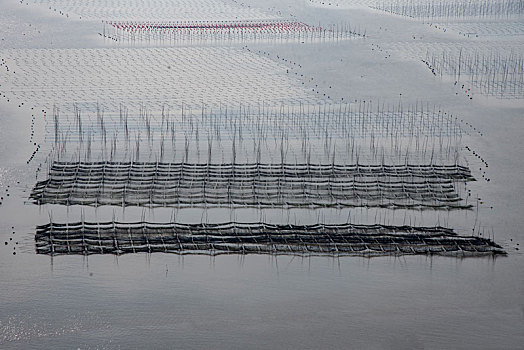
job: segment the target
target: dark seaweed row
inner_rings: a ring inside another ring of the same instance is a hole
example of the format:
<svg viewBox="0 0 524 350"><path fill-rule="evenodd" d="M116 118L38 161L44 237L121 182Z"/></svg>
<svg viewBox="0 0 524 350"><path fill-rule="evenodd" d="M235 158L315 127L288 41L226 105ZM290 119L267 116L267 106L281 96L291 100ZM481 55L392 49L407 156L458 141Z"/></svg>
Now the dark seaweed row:
<svg viewBox="0 0 524 350"><path fill-rule="evenodd" d="M195 177L202 176L219 176L223 178L235 177L280 177L330 178L360 176L395 177L414 177L471 180L472 178L469 168L457 165L436 165L432 164L416 165L411 164L391 165L366 165L358 164L348 165L299 163L295 164L277 164L257 163L235 164L167 163L143 162L54 162L50 170L50 179L54 176L73 176L77 177L86 176L93 178L97 176L132 177L178 177L182 174Z"/></svg>
<svg viewBox="0 0 524 350"><path fill-rule="evenodd" d="M341 225L274 225L261 223L185 224L170 223L166 224L109 222L103 223L78 223L67 224L52 223L37 227L35 238L37 253L54 255L67 254L120 254L142 252L200 253L211 254L239 253L303 254L358 255L389 255L418 254L461 255L487 255L505 254L501 247L489 240L483 238L470 236L457 236L451 229L439 227L425 227L345 224Z"/></svg>
<svg viewBox="0 0 524 350"><path fill-rule="evenodd" d="M307 166L299 165L294 168L290 165L229 165L134 163L54 163L47 180L38 182L32 192L31 197L37 204L141 206L228 206L233 205L271 207L279 206L298 207L312 206L317 207L355 207L360 206L389 207L466 208L471 207L463 204L455 189L454 180L465 180L470 178L469 169L458 166L346 166L324 165Z"/></svg>

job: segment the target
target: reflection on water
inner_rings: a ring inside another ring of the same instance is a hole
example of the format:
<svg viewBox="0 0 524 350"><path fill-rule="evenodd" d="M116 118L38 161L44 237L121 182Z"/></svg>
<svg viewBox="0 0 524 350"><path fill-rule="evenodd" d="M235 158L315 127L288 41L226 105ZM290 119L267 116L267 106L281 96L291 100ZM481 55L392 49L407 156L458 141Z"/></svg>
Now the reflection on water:
<svg viewBox="0 0 524 350"><path fill-rule="evenodd" d="M24 254L24 266L11 260L9 272L17 276L15 283L4 286L3 312L0 320L2 329L2 348L82 347L164 347L174 340L179 347L267 347L276 342L283 347L319 348L326 344L342 348L352 347L356 348L397 347L409 340L409 346L416 348L428 343L437 348L448 347L450 338L457 342L454 348L493 347L516 348L523 339L520 324L523 318L521 300L495 297L507 293L512 286L503 284L507 271L515 265L515 259L465 259L413 257L403 258L343 258L254 256L175 256L167 254L140 254L121 256L72 257L64 256L52 258Z"/></svg>

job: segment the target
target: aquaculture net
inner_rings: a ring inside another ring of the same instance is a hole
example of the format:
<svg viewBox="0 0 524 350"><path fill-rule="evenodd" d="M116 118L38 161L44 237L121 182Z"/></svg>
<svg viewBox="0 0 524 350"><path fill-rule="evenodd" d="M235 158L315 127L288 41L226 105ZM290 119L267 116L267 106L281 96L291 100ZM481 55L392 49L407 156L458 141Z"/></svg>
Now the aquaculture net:
<svg viewBox="0 0 524 350"><path fill-rule="evenodd" d="M106 162L55 162L50 169L48 179L37 183L30 197L38 204L140 206L152 207L209 206L302 207L355 207L359 206L411 208L435 208L450 209L471 207L458 194L455 183L472 179L469 169L458 165L357 165L311 164L212 164Z"/></svg>
<svg viewBox="0 0 524 350"><path fill-rule="evenodd" d="M150 223L146 222L122 223L113 221L101 223L89 222L63 223L51 223L37 227L35 239L37 253L53 255L68 254L119 254L143 252L158 252L184 254L197 253L214 255L231 253L238 254L257 253L262 254L333 255L351 255L368 256L383 255L428 254L463 256L470 255L490 255L505 254L502 248L488 239L470 236L458 236L451 229L440 227L425 227L345 224L335 225L279 225L263 223L237 223L233 222L214 224Z"/></svg>

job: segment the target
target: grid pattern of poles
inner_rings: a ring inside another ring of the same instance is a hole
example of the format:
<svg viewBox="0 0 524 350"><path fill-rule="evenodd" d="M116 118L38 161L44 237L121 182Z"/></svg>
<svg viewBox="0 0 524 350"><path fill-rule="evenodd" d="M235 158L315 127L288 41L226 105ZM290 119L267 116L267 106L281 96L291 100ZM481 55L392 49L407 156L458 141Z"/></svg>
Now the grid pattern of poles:
<svg viewBox="0 0 524 350"><path fill-rule="evenodd" d="M375 207L464 208L470 206L462 201L455 188L455 182L472 180L469 169L458 165L441 166L435 165L390 165L278 164L196 164L174 163L114 163L110 162L84 163L55 162L50 171L48 179L37 183L31 195L37 204L144 206L148 207L219 206L298 207L347 207L370 206Z"/></svg>
<svg viewBox="0 0 524 350"><path fill-rule="evenodd" d="M460 256L505 254L501 248L487 239L476 237L457 236L452 230L440 227L426 227L346 224L338 225L277 225L262 223L181 224L177 223L122 223L116 222L94 223L82 222L63 224L51 223L37 227L36 242L37 253L53 255L68 254L119 254L143 252L159 252L183 254L196 253L215 255L232 253L237 254L261 253L270 254L325 255L357 255L362 256L416 254L431 254Z"/></svg>

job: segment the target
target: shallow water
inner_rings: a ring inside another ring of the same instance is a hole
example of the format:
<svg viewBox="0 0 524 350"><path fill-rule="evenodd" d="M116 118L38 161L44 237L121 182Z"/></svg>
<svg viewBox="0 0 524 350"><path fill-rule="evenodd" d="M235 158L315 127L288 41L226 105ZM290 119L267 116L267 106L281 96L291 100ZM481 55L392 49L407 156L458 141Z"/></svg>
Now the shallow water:
<svg viewBox="0 0 524 350"><path fill-rule="evenodd" d="M83 214L86 219L139 221L141 216L157 221L170 220L171 209L115 208L111 207L89 208L49 206L38 207L27 200L37 179L36 171L42 163L41 177L45 177L48 144L40 98L17 100L0 98L0 189L3 199L0 208L0 348L5 349L79 348L83 349L144 348L351 348L360 349L395 348L520 349L524 341L524 279L521 272L524 266L522 222L524 161L520 155L524 148L521 127L524 108L523 99L504 100L475 94L471 101L450 82L433 76L416 56L422 46L477 45L452 31L444 32L415 21L363 9L344 10L310 6L308 1L268 1L250 4L263 9L273 7L312 23L349 21L366 29L368 38L334 43L301 44L231 43L232 48L240 50L243 45L300 63L304 74L314 77L319 90L327 92L331 99L369 99L408 104L423 101L438 105L462 119L463 129L471 131L462 140L490 163L488 169L465 150L463 154L478 181L467 185L480 203L478 211L446 212L397 211L356 209L283 210L211 209L205 212L206 221L251 220L263 217L272 222L290 220L305 224L312 221L341 222L350 217L365 223L377 219L392 223L414 222L431 225L444 222L462 234L484 232L509 252L506 257L464 259L420 256L367 258L349 257L236 256L210 256L157 254L70 256L49 257L34 253L35 227L52 219L60 222L75 221ZM97 33L102 28L99 22L72 20L36 5L0 0L0 23L8 23L0 47L0 56L5 57L3 49L74 48L104 49L124 46L103 40ZM177 210L177 218L186 222L200 222L204 214L198 209ZM522 35L503 40L522 55ZM302 85L281 72L279 78L302 90ZM489 49L495 43L481 36L478 46ZM33 142L43 145L31 163L26 163L36 148ZM54 103L70 102L80 99L73 94ZM10 95L1 81L0 92ZM32 122L36 134L31 138ZM145 49L162 45L148 44Z"/></svg>
<svg viewBox="0 0 524 350"><path fill-rule="evenodd" d="M51 260L45 257L24 258L30 269L2 263L9 271L5 276L12 282L4 289L2 326L3 348L103 348L182 347L295 347L316 348L326 346L344 348L443 348L452 343L454 348L519 348L522 340L521 325L524 311L519 299L523 292L521 283L509 271L519 269L514 259L465 259L409 257L401 258L348 259L250 256L244 257L232 256L210 257L137 254L123 257L99 256L84 259L77 257L61 257Z"/></svg>

